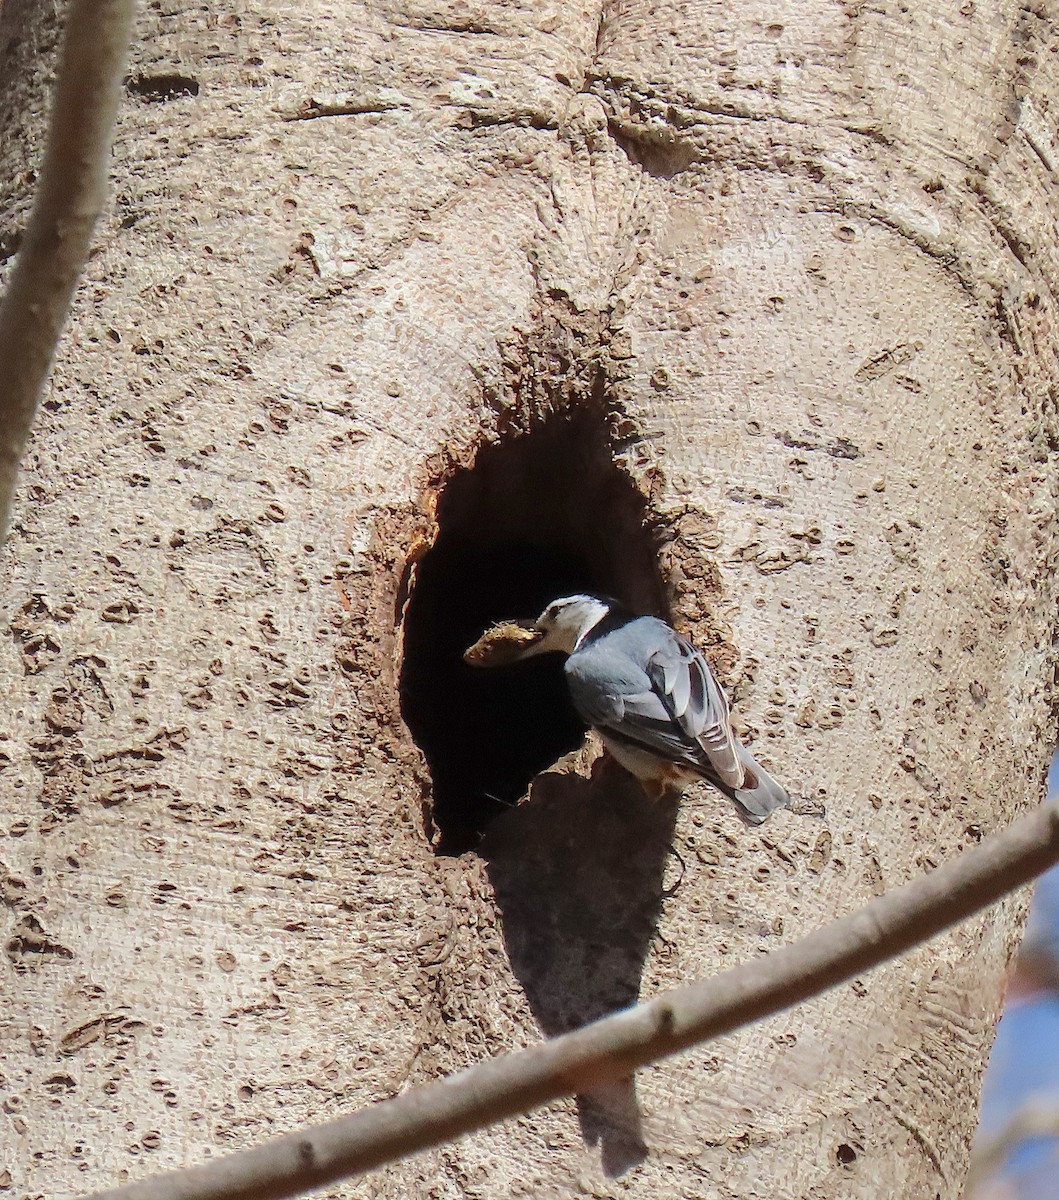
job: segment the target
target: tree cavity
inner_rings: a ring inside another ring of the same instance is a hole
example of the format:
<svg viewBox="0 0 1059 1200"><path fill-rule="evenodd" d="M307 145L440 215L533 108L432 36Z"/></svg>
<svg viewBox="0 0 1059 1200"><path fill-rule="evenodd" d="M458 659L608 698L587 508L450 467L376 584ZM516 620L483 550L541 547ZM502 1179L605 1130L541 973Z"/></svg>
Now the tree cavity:
<svg viewBox="0 0 1059 1200"><path fill-rule="evenodd" d="M533 777L580 744L586 731L569 700L559 655L547 655L508 667L478 670L463 664L462 653L490 625L503 619L536 617L555 597L588 590L616 597L638 612L668 613L644 496L615 462L605 421L598 414L582 412L555 415L537 429L479 449L472 467L455 470L441 488L437 509L438 538L419 562L405 613L400 689L402 717L427 761L432 779L432 840L438 853L455 855L474 848L489 820L524 796Z"/></svg>

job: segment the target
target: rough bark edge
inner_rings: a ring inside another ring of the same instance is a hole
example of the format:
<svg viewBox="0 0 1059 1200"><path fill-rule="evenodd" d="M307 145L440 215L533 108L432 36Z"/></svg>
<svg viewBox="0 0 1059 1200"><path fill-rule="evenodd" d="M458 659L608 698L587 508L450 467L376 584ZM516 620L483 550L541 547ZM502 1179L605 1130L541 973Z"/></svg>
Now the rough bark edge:
<svg viewBox="0 0 1059 1200"><path fill-rule="evenodd" d="M281 1137L203 1166L181 1170L97 1194L94 1200L279 1200L370 1169L552 1101L628 1075L636 1068L790 1007L898 955L983 908L1059 861L1059 805L1048 803L944 866L888 893L795 943L706 980L701 980L537 1046L486 1061L461 1072L337 1120Z"/></svg>
<svg viewBox="0 0 1059 1200"><path fill-rule="evenodd" d="M88 254L92 233L106 198L109 154L134 13L134 0L70 0L61 63L40 181L25 237L0 307L0 366L4 382L0 389L0 543L6 538L18 468L72 298Z"/></svg>

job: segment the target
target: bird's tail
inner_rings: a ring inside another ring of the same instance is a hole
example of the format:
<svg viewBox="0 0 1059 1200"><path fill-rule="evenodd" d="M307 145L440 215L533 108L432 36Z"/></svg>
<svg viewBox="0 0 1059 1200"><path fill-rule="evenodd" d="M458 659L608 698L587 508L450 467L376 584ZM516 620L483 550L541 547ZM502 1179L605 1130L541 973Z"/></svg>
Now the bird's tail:
<svg viewBox="0 0 1059 1200"><path fill-rule="evenodd" d="M744 781L742 787L735 789L724 789L734 802L741 817L748 825L759 825L767 819L773 811L788 804L791 798L787 790L766 772L743 745L736 739L736 749L744 770Z"/></svg>

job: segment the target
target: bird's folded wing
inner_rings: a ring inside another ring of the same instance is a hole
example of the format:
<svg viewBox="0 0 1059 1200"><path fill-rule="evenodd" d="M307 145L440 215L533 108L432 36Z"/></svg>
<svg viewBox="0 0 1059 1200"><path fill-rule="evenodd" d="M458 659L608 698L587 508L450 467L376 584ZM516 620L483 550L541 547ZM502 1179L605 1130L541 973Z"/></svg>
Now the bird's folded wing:
<svg viewBox="0 0 1059 1200"><path fill-rule="evenodd" d="M680 728L686 737L701 747L713 769L723 781L733 787L742 786L744 773L737 750L726 699L702 654L683 636L674 631L652 656L647 665L647 674L651 681L653 693L661 702L670 717Z"/></svg>
<svg viewBox="0 0 1059 1200"><path fill-rule="evenodd" d="M644 669L605 679L571 660L567 673L573 699L582 716L595 727L627 738L675 762L709 766L723 782L734 788L742 786L744 775L731 728L727 703L704 658L685 638L666 627L664 636L652 647Z"/></svg>

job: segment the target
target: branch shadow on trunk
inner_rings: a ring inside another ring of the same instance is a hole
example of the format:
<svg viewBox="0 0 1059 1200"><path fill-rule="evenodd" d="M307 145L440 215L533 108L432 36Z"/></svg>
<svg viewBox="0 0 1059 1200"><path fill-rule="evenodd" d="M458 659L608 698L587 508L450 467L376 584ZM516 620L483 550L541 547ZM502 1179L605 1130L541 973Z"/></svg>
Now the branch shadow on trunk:
<svg viewBox="0 0 1059 1200"><path fill-rule="evenodd" d="M546 1037L557 1036L638 1001L642 972L666 893L663 880L672 840L678 801L674 795L655 802L646 797L632 777L607 757L596 761L590 778L550 771L536 779L527 802L493 821L479 848L494 888L512 969L524 989L536 1020ZM578 1114L585 1144L600 1147L603 1172L614 1178L645 1160L647 1151L633 1077L578 1095Z"/></svg>

